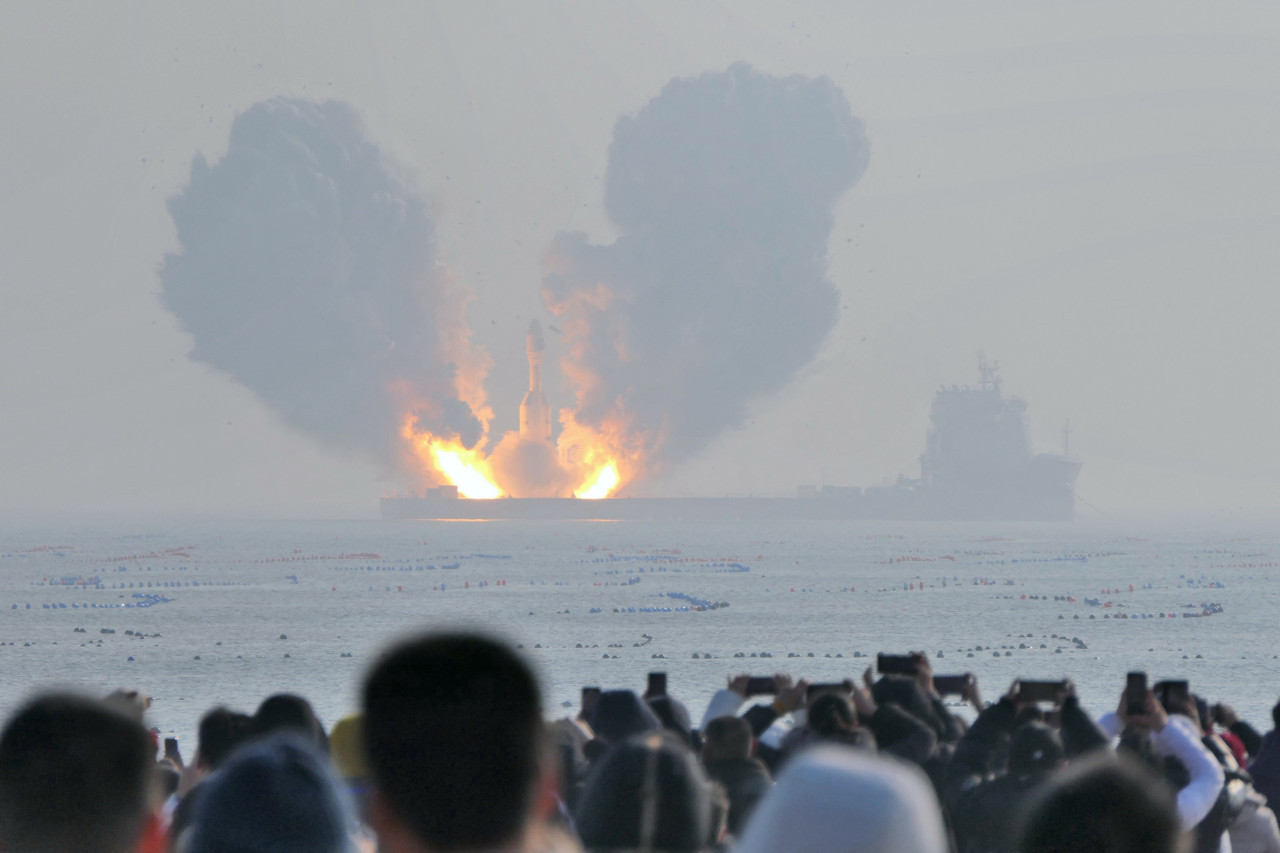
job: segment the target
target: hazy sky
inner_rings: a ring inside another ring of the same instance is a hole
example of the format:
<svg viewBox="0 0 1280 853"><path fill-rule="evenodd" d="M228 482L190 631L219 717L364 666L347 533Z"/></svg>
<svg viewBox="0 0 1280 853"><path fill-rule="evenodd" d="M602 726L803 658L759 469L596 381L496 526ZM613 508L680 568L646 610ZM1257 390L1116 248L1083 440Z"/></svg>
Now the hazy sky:
<svg viewBox="0 0 1280 853"><path fill-rule="evenodd" d="M441 263L474 292L468 320L494 361L488 385L498 431L514 427L526 377L524 332L531 317L548 318L539 296L543 255L558 232L580 232L601 245L620 236L605 211L603 183L615 122L642 109L669 81L748 63L763 74L829 76L862 123L872 151L863 177L836 202L827 276L840 292L839 317L814 358L785 389L749 401L747 419L648 488L657 494L792 493L798 482L865 485L917 471L934 388L976 380L976 351L1000 361L1006 389L1027 399L1036 449L1060 450L1063 421L1072 420L1071 450L1086 463L1078 483L1082 519L1151 510L1203 511L1280 510L1280 335L1280 7L1273 3L777 2L307 2L190 4L0 3L0 507L12 515L371 516L387 483L376 466L298 432L230 376L188 358L193 340L159 301L159 265L179 246L166 201L184 188L197 152L214 164L225 153L234 116L269 98L338 99L360 111L368 138L403 166L431 201ZM568 402L558 372L546 377L553 405Z"/></svg>

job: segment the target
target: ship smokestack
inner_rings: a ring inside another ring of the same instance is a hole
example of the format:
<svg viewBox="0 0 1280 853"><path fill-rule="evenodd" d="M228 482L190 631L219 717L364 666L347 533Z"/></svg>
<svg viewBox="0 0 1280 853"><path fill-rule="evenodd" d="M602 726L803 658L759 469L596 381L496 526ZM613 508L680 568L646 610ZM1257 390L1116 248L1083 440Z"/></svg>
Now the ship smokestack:
<svg viewBox="0 0 1280 853"><path fill-rule="evenodd" d="M540 441L550 443L552 437L550 405L543 391L542 378L542 366L545 350L545 344L540 323L535 318L530 324L526 339L529 368L529 388L520 406L520 437L522 441Z"/></svg>

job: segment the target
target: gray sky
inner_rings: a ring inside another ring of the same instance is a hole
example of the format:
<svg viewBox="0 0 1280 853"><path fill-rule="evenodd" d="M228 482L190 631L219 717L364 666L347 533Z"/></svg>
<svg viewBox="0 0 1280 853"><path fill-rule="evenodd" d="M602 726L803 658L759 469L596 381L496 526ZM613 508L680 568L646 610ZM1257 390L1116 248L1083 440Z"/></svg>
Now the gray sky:
<svg viewBox="0 0 1280 853"><path fill-rule="evenodd" d="M751 401L746 420L648 488L657 494L791 493L798 482L867 485L917 470L935 387L975 381L977 349L1000 361L1006 390L1027 398L1035 447L1057 451L1063 422L1072 419L1071 449L1085 460L1077 493L1101 512L1280 510L1280 395L1276 395L1280 185L1280 8L1271 2L982 3L565 2L148 4L6 3L0 6L0 508L13 515L370 516L386 483L378 468L299 433L229 376L186 358L193 341L159 302L158 265L178 244L165 201L184 186L197 151L214 163L225 151L234 115L272 96L343 100L362 112L368 137L404 165L431 199L442 263L475 292L469 323L494 362L487 385L499 432L513 427L526 376L523 335L531 317L543 317L540 258L558 231L581 231L598 244L618 237L603 208L603 180L615 121L641 109L671 80L749 63L764 74L830 76L864 125L872 153L865 175L836 203L828 276L840 292L840 316L815 357L785 389ZM568 402L557 374L548 372L553 405Z"/></svg>

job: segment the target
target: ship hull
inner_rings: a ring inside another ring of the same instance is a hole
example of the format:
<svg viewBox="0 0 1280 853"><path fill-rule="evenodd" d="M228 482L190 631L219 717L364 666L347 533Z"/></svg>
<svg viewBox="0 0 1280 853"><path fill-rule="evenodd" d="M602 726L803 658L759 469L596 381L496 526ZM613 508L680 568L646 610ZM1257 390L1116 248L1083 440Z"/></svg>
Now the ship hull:
<svg viewBox="0 0 1280 853"><path fill-rule="evenodd" d="M595 500L568 498L508 498L489 500L432 497L414 498L385 497L381 501L382 517L390 519L455 520L593 520L626 521L810 520L825 521L858 520L976 521L1070 521L1074 516L1074 499L1069 491L1064 495L1057 491L1037 496L979 496L901 488L886 488L847 498L726 497L718 498L610 498Z"/></svg>

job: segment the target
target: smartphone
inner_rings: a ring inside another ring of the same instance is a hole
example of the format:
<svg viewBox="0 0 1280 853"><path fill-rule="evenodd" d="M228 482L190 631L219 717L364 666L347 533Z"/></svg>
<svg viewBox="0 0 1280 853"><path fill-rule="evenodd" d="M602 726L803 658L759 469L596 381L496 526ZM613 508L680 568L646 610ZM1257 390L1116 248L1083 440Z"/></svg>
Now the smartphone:
<svg viewBox="0 0 1280 853"><path fill-rule="evenodd" d="M914 675L918 672L919 658L915 655L893 655L882 653L877 655L877 670L882 674Z"/></svg>
<svg viewBox="0 0 1280 853"><path fill-rule="evenodd" d="M586 686L581 689L580 710L580 719L589 719L596 705L601 693L601 688L597 686Z"/></svg>
<svg viewBox="0 0 1280 853"><path fill-rule="evenodd" d="M1021 680L1020 684L1018 700L1027 703L1056 702L1059 695L1065 687L1065 681Z"/></svg>
<svg viewBox="0 0 1280 853"><path fill-rule="evenodd" d="M164 754L166 758L174 759L180 762L181 758L178 739L173 737L164 738L163 744L164 748Z"/></svg>
<svg viewBox="0 0 1280 853"><path fill-rule="evenodd" d="M1145 703L1147 691L1147 676L1145 672L1129 672L1127 676L1126 690L1127 716L1143 716L1146 712Z"/></svg>
<svg viewBox="0 0 1280 853"><path fill-rule="evenodd" d="M1165 680L1156 683L1153 689L1162 705L1166 711L1181 713L1185 711L1186 703L1189 693L1189 682L1185 680Z"/></svg>
<svg viewBox="0 0 1280 853"><path fill-rule="evenodd" d="M645 696L650 697L665 696L667 693L667 672L650 672L648 676L648 681Z"/></svg>
<svg viewBox="0 0 1280 853"><path fill-rule="evenodd" d="M974 682L974 676L971 672L954 675L933 675L934 687L941 696L953 695L963 695Z"/></svg>
<svg viewBox="0 0 1280 853"><path fill-rule="evenodd" d="M809 685L806 694L806 703L810 703L819 696L823 694L836 692L843 693L847 695L850 693L849 685L844 682L836 682L832 683L814 683Z"/></svg>
<svg viewBox="0 0 1280 853"><path fill-rule="evenodd" d="M778 691L775 679L771 676L756 676L749 679L747 686L747 696L768 695L776 695Z"/></svg>

